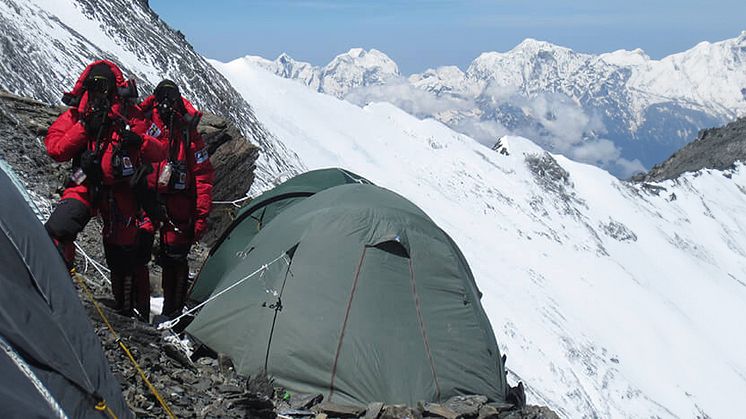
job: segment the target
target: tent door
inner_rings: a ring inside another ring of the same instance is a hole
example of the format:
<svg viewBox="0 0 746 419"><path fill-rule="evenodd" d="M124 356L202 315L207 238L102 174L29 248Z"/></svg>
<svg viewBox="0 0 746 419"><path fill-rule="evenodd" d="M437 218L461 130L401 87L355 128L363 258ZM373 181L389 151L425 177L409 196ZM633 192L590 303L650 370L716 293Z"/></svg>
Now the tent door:
<svg viewBox="0 0 746 419"><path fill-rule="evenodd" d="M419 308L420 300L417 294L411 262L407 251L398 241L386 241L364 248L358 271L354 280L341 330L330 383L329 400L334 401L335 393L345 389L344 398L369 401L383 399L399 403L410 403L438 398L438 386Z"/></svg>

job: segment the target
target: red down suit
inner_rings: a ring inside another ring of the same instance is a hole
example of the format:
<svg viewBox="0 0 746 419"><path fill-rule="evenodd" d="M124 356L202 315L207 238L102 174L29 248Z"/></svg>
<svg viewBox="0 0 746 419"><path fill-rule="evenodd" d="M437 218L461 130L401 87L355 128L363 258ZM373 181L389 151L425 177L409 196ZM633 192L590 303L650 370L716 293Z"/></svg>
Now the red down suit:
<svg viewBox="0 0 746 419"><path fill-rule="evenodd" d="M117 173L113 164L114 156L126 155L128 164L136 168L144 161L160 161L166 157L167 144L146 134L150 124L139 107L121 94L131 87L118 67L110 61L100 60L88 65L78 79L73 89L64 96L74 98L73 106L57 118L48 131L45 141L48 154L58 162L73 160L73 167L87 149L100 157L100 179L93 179L89 176L78 184L71 179L66 183L61 203L73 204L88 211L88 218L100 210L104 223L103 239L105 243L121 246L132 246L136 245L138 203L128 177ZM92 69L106 65L115 78L115 86L107 116L111 123L105 126L97 136L88 133L83 122L89 109L89 93L84 86ZM68 260L73 255L72 242L79 231L67 231L57 234L48 227L49 233L65 247L63 252ZM141 141L139 145L125 142L122 133L126 130L139 135ZM86 218L78 230L85 226Z"/></svg>
<svg viewBox="0 0 746 419"><path fill-rule="evenodd" d="M187 257L191 245L201 237L207 225L207 220L212 204L212 192L214 173L204 141L196 127L201 115L188 100L181 97L175 84L169 81L164 81L158 86L172 89L169 110L161 111L164 102L159 103L155 95L150 96L141 103L141 107L150 117L152 124L148 131L149 135L163 140L168 146L168 159L152 165L154 169L147 179L149 187L156 190L157 199L164 209L165 216L160 221L160 251L158 259L162 269L162 285L164 297L162 314L173 318L182 312L188 283L189 271Z"/></svg>
<svg viewBox="0 0 746 419"><path fill-rule="evenodd" d="M148 186L156 190L165 207L167 218L161 229L161 241L168 246L189 246L201 237L205 230L207 219L212 207L212 190L214 179L214 173L204 141L195 127L184 122L184 115L174 114L166 122L157 108L155 96L150 95L140 105L143 111L150 116L152 122L147 134L164 142L168 146L167 158L153 165L153 171L148 177ZM184 111L191 121L202 116L188 100L181 97ZM169 181L164 184L158 182L168 164L172 167Z"/></svg>

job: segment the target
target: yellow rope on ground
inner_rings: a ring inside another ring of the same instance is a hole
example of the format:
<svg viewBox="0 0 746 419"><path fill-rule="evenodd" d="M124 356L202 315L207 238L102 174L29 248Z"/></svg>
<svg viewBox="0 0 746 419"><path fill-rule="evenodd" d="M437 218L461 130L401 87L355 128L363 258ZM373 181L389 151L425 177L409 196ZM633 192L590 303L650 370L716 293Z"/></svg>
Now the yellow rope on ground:
<svg viewBox="0 0 746 419"><path fill-rule="evenodd" d="M94 306L107 327L115 339L115 340L125 353L151 392L153 394L169 417L175 419L176 417L173 413L157 390L147 377L145 373L135 359L109 321L104 312L85 283L83 276L77 273L73 267L71 274L75 279L84 291L86 295ZM103 406L112 417L116 419L116 417L109 407L103 401L95 407L100 411L99 406L102 402Z"/></svg>
<svg viewBox="0 0 746 419"><path fill-rule="evenodd" d="M114 419L119 419L116 415L106 403L103 399L94 407L99 411L105 411L110 417Z"/></svg>

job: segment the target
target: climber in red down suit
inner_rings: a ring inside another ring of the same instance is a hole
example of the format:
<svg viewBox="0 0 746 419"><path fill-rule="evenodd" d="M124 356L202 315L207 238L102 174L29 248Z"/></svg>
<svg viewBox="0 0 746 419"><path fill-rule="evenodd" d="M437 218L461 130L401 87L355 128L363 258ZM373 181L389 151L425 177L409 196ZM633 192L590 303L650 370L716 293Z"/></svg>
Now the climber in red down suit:
<svg viewBox="0 0 746 419"><path fill-rule="evenodd" d="M137 216L141 211L136 191L147 188L146 175L151 163L166 158L167 144L146 134L150 124L136 103L137 93L134 81L125 79L120 69L111 61L99 60L87 66L71 91L63 96L63 102L71 106L49 128L45 143L49 155L55 160L61 162L72 160L71 174L66 182L61 200L44 226L57 245L69 267L73 265L75 253L73 242L93 215L100 212L104 225L102 233L106 259L111 271L112 292L118 310L131 316L133 307L133 276L134 256L138 238Z"/></svg>
<svg viewBox="0 0 746 419"><path fill-rule="evenodd" d="M163 80L156 88L153 94L145 99L140 106L153 122L149 134L168 143L168 157L155 165L148 179L149 186L156 191L158 201L163 209L160 216L151 216L154 226L150 231L160 228L160 252L157 258L162 268L162 285L164 298L162 314L172 318L181 313L185 303L189 271L187 257L191 246L202 237L207 225L207 217L211 209L214 173L204 141L196 129L202 115L190 102L181 96L178 86L173 81Z"/></svg>

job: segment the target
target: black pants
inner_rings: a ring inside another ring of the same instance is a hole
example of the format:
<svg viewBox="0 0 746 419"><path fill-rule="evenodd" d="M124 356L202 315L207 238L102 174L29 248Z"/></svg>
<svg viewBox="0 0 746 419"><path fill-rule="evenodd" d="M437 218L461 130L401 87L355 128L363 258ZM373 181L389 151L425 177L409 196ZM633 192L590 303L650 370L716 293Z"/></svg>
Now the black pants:
<svg viewBox="0 0 746 419"><path fill-rule="evenodd" d="M54 238L68 240L75 240L76 236L82 231L89 221L91 217L90 210L87 205L76 199L69 198L60 201L45 224L46 231Z"/></svg>
<svg viewBox="0 0 746 419"><path fill-rule="evenodd" d="M75 258L74 241L90 220L91 216L91 212L88 206L76 199L68 198L59 202L45 224L45 228L60 252L68 268L72 267Z"/></svg>
<svg viewBox="0 0 746 419"><path fill-rule="evenodd" d="M188 285L189 271L187 257L189 252L190 246L170 246L161 242L159 258L159 263L162 267L162 285L164 296L163 309L162 314L171 318L173 318L181 314L186 301L186 296Z"/></svg>
<svg viewBox="0 0 746 419"><path fill-rule="evenodd" d="M111 278L112 294L114 298L117 310L123 315L132 316L135 308L141 319L147 322L149 318L150 308L150 285L148 267L152 252L153 235L141 231L134 246L121 246L104 243L106 261L111 271Z"/></svg>

